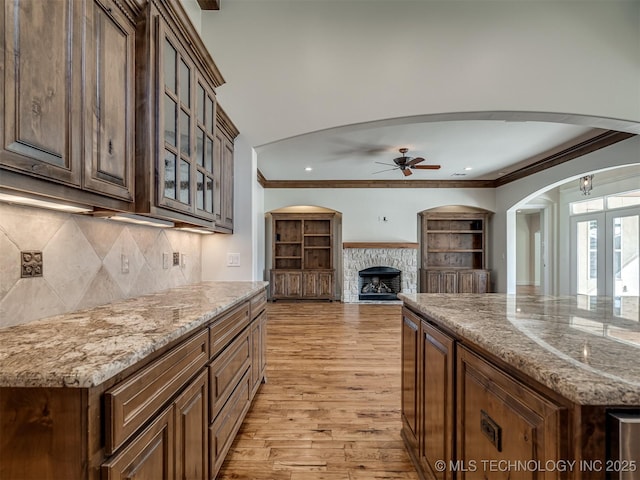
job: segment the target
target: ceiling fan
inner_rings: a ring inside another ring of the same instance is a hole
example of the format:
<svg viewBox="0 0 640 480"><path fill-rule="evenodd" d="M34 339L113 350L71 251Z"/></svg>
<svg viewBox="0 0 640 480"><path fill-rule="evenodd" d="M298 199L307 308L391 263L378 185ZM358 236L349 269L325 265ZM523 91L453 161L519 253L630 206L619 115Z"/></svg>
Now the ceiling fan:
<svg viewBox="0 0 640 480"><path fill-rule="evenodd" d="M417 165L426 160L421 157L416 157L414 158L406 156L408 149L406 148L400 148L399 151L403 156L392 159L395 165L393 168L373 173L380 173L386 171L398 169L401 170L404 176L408 176L412 174L412 169L437 170L442 167L439 165ZM392 164L381 162L374 162L380 164L392 166Z"/></svg>

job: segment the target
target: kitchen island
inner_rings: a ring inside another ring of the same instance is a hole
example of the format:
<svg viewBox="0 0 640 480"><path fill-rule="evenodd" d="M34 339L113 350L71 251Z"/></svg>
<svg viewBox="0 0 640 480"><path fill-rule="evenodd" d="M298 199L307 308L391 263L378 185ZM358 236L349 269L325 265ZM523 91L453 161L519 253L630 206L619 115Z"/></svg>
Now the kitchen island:
<svg viewBox="0 0 640 480"><path fill-rule="evenodd" d="M403 437L416 466L424 478L450 479L501 478L635 479L639 478L637 459L621 458L613 428L607 426L611 414L626 418L640 414L640 325L638 297L609 298L580 296L566 297L491 294L479 295L399 294L404 303L402 319L403 377L402 397Z"/></svg>
<svg viewBox="0 0 640 480"><path fill-rule="evenodd" d="M0 330L0 478L26 480L140 478L182 478L187 471L189 478L207 479L215 476L264 376L266 364L266 282L205 282L90 309L48 318Z"/></svg>

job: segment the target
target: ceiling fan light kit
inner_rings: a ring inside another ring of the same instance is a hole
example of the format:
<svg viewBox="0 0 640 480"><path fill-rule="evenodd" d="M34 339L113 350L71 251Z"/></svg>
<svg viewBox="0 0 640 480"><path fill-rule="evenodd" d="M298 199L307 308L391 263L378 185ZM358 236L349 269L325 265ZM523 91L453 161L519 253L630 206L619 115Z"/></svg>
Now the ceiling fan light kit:
<svg viewBox="0 0 640 480"><path fill-rule="evenodd" d="M375 162L385 165L393 166L393 168L373 173L381 173L385 171L399 169L405 177L412 175L412 169L437 170L442 167L439 165L417 165L425 161L425 159L421 157L417 157L413 158L405 155L409 150L405 147L398 149L402 156L393 159L395 166L391 164L380 162Z"/></svg>

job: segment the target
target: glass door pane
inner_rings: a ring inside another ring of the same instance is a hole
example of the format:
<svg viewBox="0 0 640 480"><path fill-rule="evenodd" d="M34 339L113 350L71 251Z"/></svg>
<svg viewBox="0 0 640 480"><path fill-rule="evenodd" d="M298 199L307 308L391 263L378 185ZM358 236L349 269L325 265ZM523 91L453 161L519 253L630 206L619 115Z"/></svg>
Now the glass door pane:
<svg viewBox="0 0 640 480"><path fill-rule="evenodd" d="M640 238L639 233L640 215L634 215L622 216L618 214L612 218L612 256L612 271L613 295L617 297L620 296L638 296L640 291Z"/></svg>
<svg viewBox="0 0 640 480"><path fill-rule="evenodd" d="M576 269L576 278L577 294L594 295L598 295L598 238L599 236L597 219L589 219L576 222Z"/></svg>

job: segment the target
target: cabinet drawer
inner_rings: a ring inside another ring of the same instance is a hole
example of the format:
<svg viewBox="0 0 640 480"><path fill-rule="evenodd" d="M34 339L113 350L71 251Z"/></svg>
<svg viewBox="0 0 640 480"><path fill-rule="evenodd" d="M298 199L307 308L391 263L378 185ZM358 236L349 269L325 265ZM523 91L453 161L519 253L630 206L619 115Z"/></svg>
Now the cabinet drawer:
<svg viewBox="0 0 640 480"><path fill-rule="evenodd" d="M265 309L267 301L266 291L264 290L258 294L252 298L251 298L250 302L251 308L251 318L254 319Z"/></svg>
<svg viewBox="0 0 640 480"><path fill-rule="evenodd" d="M105 447L107 454L111 454L123 444L127 438L147 421L189 381L208 361L208 331L204 330L173 349L151 364L105 393L105 414L106 434Z"/></svg>
<svg viewBox="0 0 640 480"><path fill-rule="evenodd" d="M230 345L213 361L209 368L210 382L210 392L211 418L215 418L218 413L237 384L239 380L249 367L251 359L251 349L250 336L251 328L246 328L235 341Z"/></svg>
<svg viewBox="0 0 640 480"><path fill-rule="evenodd" d="M456 452L459 460L466 465L473 461L480 465L483 460L535 461L543 465L548 461L554 462L560 459L570 459L567 433L560 427L568 424L566 408L553 402L520 381L463 347L458 348L458 376L457 445ZM518 479L556 479L558 472L550 471L540 475L532 471L518 475ZM463 473L455 478L463 479L474 476Z"/></svg>
<svg viewBox="0 0 640 480"><path fill-rule="evenodd" d="M227 452L241 423L244 416L249 407L250 401L250 377L249 372L246 372L237 387L233 392L231 396L211 425L209 431L210 459L210 474L213 479L221 466Z"/></svg>
<svg viewBox="0 0 640 480"><path fill-rule="evenodd" d="M249 324L250 320L249 312L250 308L249 302L246 302L220 318L211 325L209 330L210 354L210 358L215 358L233 339L236 336Z"/></svg>

